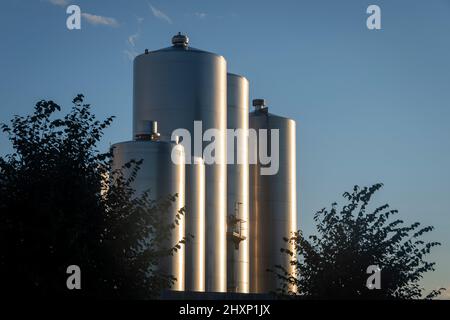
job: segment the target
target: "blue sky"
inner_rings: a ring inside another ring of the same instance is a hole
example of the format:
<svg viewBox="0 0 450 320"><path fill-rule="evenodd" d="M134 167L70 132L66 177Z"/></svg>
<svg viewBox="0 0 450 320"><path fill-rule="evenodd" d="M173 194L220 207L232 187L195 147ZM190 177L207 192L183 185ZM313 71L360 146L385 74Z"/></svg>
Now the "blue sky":
<svg viewBox="0 0 450 320"><path fill-rule="evenodd" d="M125 1L3 0L0 12L1 51L0 56L0 90L1 104L0 121L5 122L15 114L28 114L38 99L52 99L69 109L72 96L83 92L100 118L115 114L117 118L100 147L106 149L110 143L130 139L132 108L132 56L147 48L151 50L169 46L171 36L179 31L189 34L192 46L221 54L227 59L229 72L245 75L250 81L251 98L267 98L271 111L297 120L299 212L300 227L310 234L313 230L313 213L334 201L342 202L341 194L355 184L364 185L382 182L386 185L376 198L379 205L385 202L400 210L400 216L407 222L417 221L436 226L436 230L428 239L443 242L442 247L436 249L431 258L438 262L437 271L426 276L424 283L427 288L450 287L450 93L450 0L415 1L411 0L379 1L348 0L268 1L151 0ZM84 14L81 30L70 31L66 28L67 4L78 4ZM366 8L371 4L380 5L382 14L382 30L370 31L366 28ZM1 154L11 151L6 139L0 137Z"/></svg>

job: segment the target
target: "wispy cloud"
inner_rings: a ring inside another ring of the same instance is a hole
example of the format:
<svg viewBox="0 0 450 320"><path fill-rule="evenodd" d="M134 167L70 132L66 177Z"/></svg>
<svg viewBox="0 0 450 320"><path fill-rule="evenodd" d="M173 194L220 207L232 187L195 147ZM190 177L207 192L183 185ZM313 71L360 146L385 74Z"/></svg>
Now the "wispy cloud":
<svg viewBox="0 0 450 320"><path fill-rule="evenodd" d="M138 54L138 52L133 49L129 50L127 49L126 48L123 52L128 60L131 61L135 60L134 59Z"/></svg>
<svg viewBox="0 0 450 320"><path fill-rule="evenodd" d="M167 23L171 24L173 23L171 18L166 14L149 3L148 4L150 9L154 17L155 17L162 20L167 22Z"/></svg>
<svg viewBox="0 0 450 320"><path fill-rule="evenodd" d="M194 14L197 18L202 19L206 18L207 14L203 12L195 12Z"/></svg>
<svg viewBox="0 0 450 320"><path fill-rule="evenodd" d="M117 27L119 24L115 18L108 17L86 13L81 13L82 17L89 23L90 23L94 25L103 25L113 27Z"/></svg>
<svg viewBox="0 0 450 320"><path fill-rule="evenodd" d="M68 0L49 0L47 1L54 5L61 6L66 6L68 4Z"/></svg>
<svg viewBox="0 0 450 320"><path fill-rule="evenodd" d="M136 33L129 35L126 42L127 44L127 49L123 50L123 52L125 56L128 60L132 62L137 55L139 54L136 49L137 40L140 38L141 32L141 24L143 23L144 19L144 18L136 16L136 20L138 29Z"/></svg>
<svg viewBox="0 0 450 320"><path fill-rule="evenodd" d="M137 33L130 35L128 38L128 43L133 47L137 46L136 45L136 41L139 37L139 33Z"/></svg>

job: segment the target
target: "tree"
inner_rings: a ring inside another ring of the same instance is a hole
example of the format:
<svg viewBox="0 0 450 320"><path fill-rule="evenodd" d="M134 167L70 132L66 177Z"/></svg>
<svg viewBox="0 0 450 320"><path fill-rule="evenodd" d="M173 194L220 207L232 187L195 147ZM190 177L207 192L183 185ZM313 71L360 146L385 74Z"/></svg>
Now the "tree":
<svg viewBox="0 0 450 320"><path fill-rule="evenodd" d="M177 280L174 276L159 269L159 265L162 259L166 259L178 251L185 242L185 238L171 248L160 244L166 244L170 238L171 232L176 226L184 213L184 208L179 210L179 215L175 221L167 221L166 217L170 216L169 211L172 205L176 202L177 194L156 200L151 199L148 192L136 197L134 189L130 186L136 177L141 161L132 161L123 166L132 171L130 177L124 177L123 169L111 171L109 181L105 186L107 190L104 194L103 199L105 203L105 227L101 235L102 249L103 255L101 259L103 266L100 277L106 287L106 293L113 297L119 298L124 297L142 299L143 297L150 298L158 298L162 290L169 288Z"/></svg>
<svg viewBox="0 0 450 320"><path fill-rule="evenodd" d="M389 209L388 203L369 211L369 203L375 193L381 188L383 184L376 184L370 187L354 187L352 192L344 192L343 197L349 202L339 210L336 203L331 204L331 209L324 208L316 213L314 217L318 234L305 238L300 229L289 239L285 239L294 249L280 249L284 253L290 255L292 263L295 267L295 274L290 274L281 266L276 266L274 271L282 281L281 293L294 294L289 288L296 287L298 294L306 297L340 299L354 298L385 299L421 299L424 290L419 283L425 273L434 270L435 263L426 261L426 257L433 247L441 244L437 242L427 242L422 239L423 235L434 230L431 226L421 227L418 222L406 226L401 219L390 219L399 212ZM372 275L367 273L368 266L377 266L380 270L381 289L367 287L368 278ZM444 288L430 293L427 298L436 297Z"/></svg>
<svg viewBox="0 0 450 320"><path fill-rule="evenodd" d="M83 102L83 94L74 97L72 110L62 118L56 118L56 113L62 109L52 101L38 101L33 114L25 117L15 116L9 125L2 124L2 129L8 136L14 150L12 154L0 158L0 271L3 276L2 289L17 295L63 296L68 295L108 297L157 297L161 289L169 287L174 280L172 276L164 273L156 267L158 260L171 254L180 248L180 243L171 248L161 248L160 240L168 237L175 222L166 222L163 218L177 195L170 195L165 199L151 200L148 192L136 198L131 185L139 169L139 158L125 165L133 171L132 177L124 177L121 170L111 171L111 152L101 153L95 148L106 128L113 122L113 116L99 122L92 113L90 105ZM82 270L82 290L68 291L66 285L66 267L77 264Z"/></svg>

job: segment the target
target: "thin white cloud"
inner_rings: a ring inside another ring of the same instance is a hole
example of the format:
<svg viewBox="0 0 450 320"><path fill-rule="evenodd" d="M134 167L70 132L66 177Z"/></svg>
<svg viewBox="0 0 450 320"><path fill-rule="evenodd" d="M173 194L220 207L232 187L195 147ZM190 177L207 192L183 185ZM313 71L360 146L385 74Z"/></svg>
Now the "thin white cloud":
<svg viewBox="0 0 450 320"><path fill-rule="evenodd" d="M203 12L197 12L194 14L197 18L202 19L206 18L207 14Z"/></svg>
<svg viewBox="0 0 450 320"><path fill-rule="evenodd" d="M123 52L128 60L132 62L134 59L138 54L135 50L129 50L127 49L123 51Z"/></svg>
<svg viewBox="0 0 450 320"><path fill-rule="evenodd" d="M141 31L141 25L145 19L136 15L136 20L138 25L138 29L135 33L128 36L127 41L127 49L123 50L123 52L125 56L131 63L138 54L137 50L136 52L136 47L137 41L140 37Z"/></svg>
<svg viewBox="0 0 450 320"><path fill-rule="evenodd" d="M173 23L171 18L166 14L149 3L148 4L150 9L154 17L155 17L162 20L167 22L167 23L171 24Z"/></svg>
<svg viewBox="0 0 450 320"><path fill-rule="evenodd" d="M128 43L133 47L137 46L136 45L136 41L139 37L139 33L135 33L137 34L133 34L128 37Z"/></svg>
<svg viewBox="0 0 450 320"><path fill-rule="evenodd" d="M61 6L66 6L68 4L68 0L49 0L47 1L54 5Z"/></svg>
<svg viewBox="0 0 450 320"><path fill-rule="evenodd" d="M103 25L113 27L117 27L119 24L115 18L108 17L86 13L81 13L82 17L86 19L87 22L92 24L95 25Z"/></svg>

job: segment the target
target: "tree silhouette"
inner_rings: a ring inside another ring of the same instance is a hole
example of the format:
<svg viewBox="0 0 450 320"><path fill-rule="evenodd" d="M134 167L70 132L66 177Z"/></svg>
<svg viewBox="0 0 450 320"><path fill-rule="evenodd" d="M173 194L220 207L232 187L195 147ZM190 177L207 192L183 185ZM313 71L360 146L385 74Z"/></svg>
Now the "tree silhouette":
<svg viewBox="0 0 450 320"><path fill-rule="evenodd" d="M177 195L170 195L165 199L151 200L148 192L136 198L131 185L139 168L140 160L132 161L124 166L132 169L132 175L126 178L120 170L111 171L111 152L101 153L95 148L106 128L113 122L113 116L98 122L89 105L83 102L84 98L81 94L74 97L72 110L62 118L57 118L56 113L62 109L52 101L41 100L35 105L34 113L26 117L16 116L12 119L10 125L2 124L2 129L8 136L14 150L12 154L0 158L0 271L3 276L1 288L11 295L104 297L141 298L157 297L162 289L170 286L175 279L157 268L159 259L166 257L179 249L183 241L170 248L161 248L162 239L167 239L171 230L178 221L168 222L163 219ZM81 268L82 289L69 291L66 286L66 267L74 264Z"/></svg>
<svg viewBox="0 0 450 320"><path fill-rule="evenodd" d="M405 226L401 219L390 219L399 212L389 209L388 203L369 211L369 203L375 193L381 188L383 184L376 184L370 187L354 187L352 192L346 192L342 195L349 203L338 210L337 203L333 203L330 210L325 208L317 212L314 217L318 234L306 238L299 230L289 239L285 239L294 249L280 249L284 253L290 255L292 263L295 267L295 274L290 274L281 266L276 266L274 271L284 284L278 291L283 294L295 294L294 287L301 296L316 298L346 299L350 298L375 299L420 299L424 290L419 283L425 273L434 270L435 263L426 261L426 257L433 247L441 244L437 242L427 242L422 239L423 235L433 230L431 226L421 227L418 222ZM367 279L372 275L367 273L368 266L377 266L380 270L381 289L367 288ZM436 297L443 289L432 291L426 298Z"/></svg>

